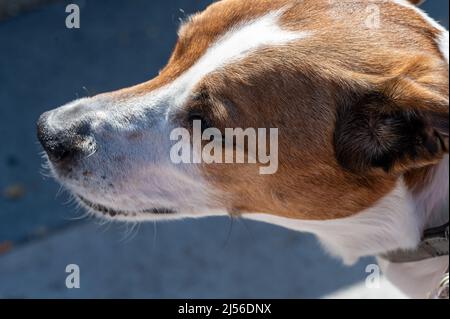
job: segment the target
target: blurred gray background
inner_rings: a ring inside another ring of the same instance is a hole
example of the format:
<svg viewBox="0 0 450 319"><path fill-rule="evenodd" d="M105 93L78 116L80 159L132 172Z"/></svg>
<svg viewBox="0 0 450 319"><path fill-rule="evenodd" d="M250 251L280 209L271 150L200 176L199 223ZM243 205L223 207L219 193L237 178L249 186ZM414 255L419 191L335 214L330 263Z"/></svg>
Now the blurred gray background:
<svg viewBox="0 0 450 319"><path fill-rule="evenodd" d="M58 194L59 185L41 174L40 148L35 137L35 122L41 113L79 97L117 89L145 81L155 76L166 62L176 40L176 31L180 19L207 6L211 0L133 0L129 1L109 0L59 1L37 0L0 0L0 279L0 298L26 297L101 298L115 297L135 298L319 298L364 280L366 266L374 261L368 257L352 267L343 267L340 262L325 255L314 237L259 223L221 218L154 224L140 224L136 230L122 224L102 225L96 220L74 220L82 214L69 202L66 193ZM422 8L448 27L448 0L430 0ZM81 30L68 30L65 26L65 5L76 2L81 8ZM65 285L65 266L74 263L81 268L81 289L68 290Z"/></svg>

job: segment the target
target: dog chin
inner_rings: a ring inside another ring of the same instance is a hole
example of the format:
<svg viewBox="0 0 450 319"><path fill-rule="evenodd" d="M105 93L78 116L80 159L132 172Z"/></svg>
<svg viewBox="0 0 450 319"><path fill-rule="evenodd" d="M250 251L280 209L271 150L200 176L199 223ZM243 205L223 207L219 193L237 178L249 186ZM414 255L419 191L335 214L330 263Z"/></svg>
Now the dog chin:
<svg viewBox="0 0 450 319"><path fill-rule="evenodd" d="M126 210L115 208L105 206L101 204L95 203L78 194L74 194L77 200L85 209L94 214L103 218L127 221L149 219L159 219L157 218L168 219L173 218L177 215L177 211L175 209L162 207L145 209L134 211Z"/></svg>

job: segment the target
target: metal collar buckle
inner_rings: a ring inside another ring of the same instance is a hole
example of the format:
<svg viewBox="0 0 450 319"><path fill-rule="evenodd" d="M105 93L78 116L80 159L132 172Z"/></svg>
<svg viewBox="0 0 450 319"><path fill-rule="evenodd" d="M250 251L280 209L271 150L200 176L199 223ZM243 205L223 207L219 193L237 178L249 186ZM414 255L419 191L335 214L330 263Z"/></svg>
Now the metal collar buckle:
<svg viewBox="0 0 450 319"><path fill-rule="evenodd" d="M439 285L430 295L430 299L449 299L449 272L447 272L443 277Z"/></svg>

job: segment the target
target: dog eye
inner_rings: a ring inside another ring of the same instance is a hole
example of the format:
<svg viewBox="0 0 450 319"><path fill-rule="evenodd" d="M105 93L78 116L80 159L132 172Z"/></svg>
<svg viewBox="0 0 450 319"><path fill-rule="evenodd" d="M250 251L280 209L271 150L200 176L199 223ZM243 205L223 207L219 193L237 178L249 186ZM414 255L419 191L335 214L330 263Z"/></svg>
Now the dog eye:
<svg viewBox="0 0 450 319"><path fill-rule="evenodd" d="M201 121L202 123L206 120L204 120L204 116L200 113L198 112L190 112L188 116L188 119L189 123L193 123L195 121Z"/></svg>
<svg viewBox="0 0 450 319"><path fill-rule="evenodd" d="M192 129L195 121L200 121L201 125L201 129L202 133L207 129L211 127L212 127L212 125L209 119L202 113L198 111L190 111L188 115L188 124Z"/></svg>

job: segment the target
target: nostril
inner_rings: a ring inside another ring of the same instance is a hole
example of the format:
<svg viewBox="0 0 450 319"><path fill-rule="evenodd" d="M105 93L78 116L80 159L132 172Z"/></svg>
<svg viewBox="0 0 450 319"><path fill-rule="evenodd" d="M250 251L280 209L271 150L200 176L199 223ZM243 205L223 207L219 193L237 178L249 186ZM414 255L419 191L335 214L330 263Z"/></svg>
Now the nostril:
<svg viewBox="0 0 450 319"><path fill-rule="evenodd" d="M37 136L39 141L49 157L53 161L60 161L62 158L67 157L68 153L66 149L65 151L63 145L58 139L57 135L49 129L48 120L49 116L49 112L45 112L47 113L42 114L39 119L37 123Z"/></svg>
<svg viewBox="0 0 450 319"><path fill-rule="evenodd" d="M83 151L84 145L83 141L87 140L87 136L80 133L85 133L89 130L82 126L75 127L73 126L67 129L62 130L58 129L59 130L50 129L48 122L49 116L48 111L40 117L37 123L37 135L39 140L51 161L57 163L74 159L78 157Z"/></svg>
<svg viewBox="0 0 450 319"><path fill-rule="evenodd" d="M54 141L56 142L50 144L46 149L46 151L49 157L52 162L62 162L68 160L69 160L75 157L77 153L77 150L68 143L66 143L62 141Z"/></svg>

